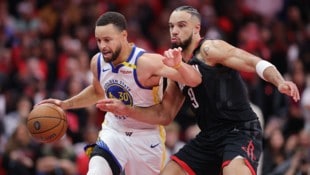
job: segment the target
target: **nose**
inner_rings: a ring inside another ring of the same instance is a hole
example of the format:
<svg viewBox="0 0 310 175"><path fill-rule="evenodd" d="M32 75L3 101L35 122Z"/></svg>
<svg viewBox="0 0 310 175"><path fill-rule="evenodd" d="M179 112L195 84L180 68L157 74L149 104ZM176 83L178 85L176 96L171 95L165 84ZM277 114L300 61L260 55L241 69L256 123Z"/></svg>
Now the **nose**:
<svg viewBox="0 0 310 175"><path fill-rule="evenodd" d="M178 31L177 27L173 27L170 29L170 33L174 36L178 34L179 30Z"/></svg>
<svg viewBox="0 0 310 175"><path fill-rule="evenodd" d="M106 46L106 43L102 42L98 42L98 44L97 42L99 50L103 50Z"/></svg>

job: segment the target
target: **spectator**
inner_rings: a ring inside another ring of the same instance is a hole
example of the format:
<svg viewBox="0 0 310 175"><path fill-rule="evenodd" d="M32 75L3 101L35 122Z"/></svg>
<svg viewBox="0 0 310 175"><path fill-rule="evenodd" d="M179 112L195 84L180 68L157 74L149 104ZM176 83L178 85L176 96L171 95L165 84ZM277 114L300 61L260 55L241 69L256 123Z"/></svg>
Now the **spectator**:
<svg viewBox="0 0 310 175"><path fill-rule="evenodd" d="M166 149L167 153L166 156L169 157L173 154L174 154L181 148L186 144L181 140L180 135L181 131L180 130L180 126L177 122L173 122L166 126L165 125L166 135L166 143L165 141Z"/></svg>
<svg viewBox="0 0 310 175"><path fill-rule="evenodd" d="M77 175L76 155L74 151L74 148L69 137L65 136L60 140L49 144L44 144L40 151L40 154L36 164L36 172L41 175L47 175L52 173L56 174L71 175Z"/></svg>
<svg viewBox="0 0 310 175"><path fill-rule="evenodd" d="M38 154L37 150L39 149L39 145L35 142L32 139L28 132L26 125L23 120L19 123L10 137L6 145L5 151L3 157L2 164L5 170L8 175L18 175L16 174L25 175L34 175L35 173L35 165Z"/></svg>
<svg viewBox="0 0 310 175"><path fill-rule="evenodd" d="M31 110L33 105L31 99L25 96L20 96L16 103L16 109L13 111L7 114L3 119L4 131L6 138L12 137L11 136L16 129L19 124L26 119L28 115Z"/></svg>

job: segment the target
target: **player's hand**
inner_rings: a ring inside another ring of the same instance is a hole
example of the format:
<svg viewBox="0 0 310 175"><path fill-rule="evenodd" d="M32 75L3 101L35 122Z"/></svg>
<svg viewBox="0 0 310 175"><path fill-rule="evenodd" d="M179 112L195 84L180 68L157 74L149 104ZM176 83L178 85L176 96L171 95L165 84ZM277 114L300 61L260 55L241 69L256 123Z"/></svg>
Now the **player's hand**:
<svg viewBox="0 0 310 175"><path fill-rule="evenodd" d="M278 90L282 93L292 97L296 103L299 99L300 101L300 96L299 91L295 83L294 83L290 81L284 81L284 82L279 84L278 86Z"/></svg>
<svg viewBox="0 0 310 175"><path fill-rule="evenodd" d="M163 59L163 63L168 66L171 67L177 67L181 64L182 60L182 54L181 56L182 48L178 47L180 48L169 49L166 51L164 53L165 58Z"/></svg>
<svg viewBox="0 0 310 175"><path fill-rule="evenodd" d="M51 103L56 105L62 108L62 101L61 100L49 98L50 99L45 99L36 104L35 106L40 105L46 103Z"/></svg>
<svg viewBox="0 0 310 175"><path fill-rule="evenodd" d="M102 111L111 112L116 115L127 115L127 111L129 106L125 105L122 101L114 98L106 98L108 99L104 99L97 101L96 106L98 108Z"/></svg>

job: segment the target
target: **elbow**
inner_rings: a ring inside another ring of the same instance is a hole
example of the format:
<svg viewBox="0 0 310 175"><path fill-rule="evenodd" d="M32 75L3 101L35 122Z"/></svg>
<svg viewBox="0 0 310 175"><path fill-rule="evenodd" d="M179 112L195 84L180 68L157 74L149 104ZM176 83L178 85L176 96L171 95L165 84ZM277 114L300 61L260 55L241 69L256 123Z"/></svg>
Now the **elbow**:
<svg viewBox="0 0 310 175"><path fill-rule="evenodd" d="M197 86L202 82L202 78L200 76L199 78L193 79L192 80L192 81L188 83L188 86L192 87L196 87Z"/></svg>
<svg viewBox="0 0 310 175"><path fill-rule="evenodd" d="M164 126L168 125L173 121L174 117L173 118L171 114L163 113L162 111L159 115L160 120L159 121L158 123L161 125L165 125Z"/></svg>
<svg viewBox="0 0 310 175"><path fill-rule="evenodd" d="M166 126L170 124L173 120L171 118L167 118L163 120L160 122L160 125Z"/></svg>

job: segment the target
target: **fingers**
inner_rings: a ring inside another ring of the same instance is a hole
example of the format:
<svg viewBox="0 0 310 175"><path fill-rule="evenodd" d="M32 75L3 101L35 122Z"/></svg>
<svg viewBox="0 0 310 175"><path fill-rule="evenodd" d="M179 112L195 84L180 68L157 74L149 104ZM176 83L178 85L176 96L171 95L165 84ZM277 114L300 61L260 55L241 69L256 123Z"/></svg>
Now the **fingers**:
<svg viewBox="0 0 310 175"><path fill-rule="evenodd" d="M169 49L164 52L164 55L168 58L174 58L179 55L181 55L182 48L178 47L180 48Z"/></svg>
<svg viewBox="0 0 310 175"><path fill-rule="evenodd" d="M114 100L115 99L107 98L106 99L102 99L97 101L97 104L100 104L98 103L103 104L112 103Z"/></svg>
<svg viewBox="0 0 310 175"><path fill-rule="evenodd" d="M108 107L108 105L113 103L114 102L110 99L104 99L97 101L96 106L96 107L102 110L103 110L107 109L105 108Z"/></svg>
<svg viewBox="0 0 310 175"><path fill-rule="evenodd" d="M178 63L179 65L181 60L182 62L182 56L181 54L182 48L178 47L180 48L169 49L164 52L165 59L164 57L163 62L163 63L168 66L170 67L174 67L178 65Z"/></svg>
<svg viewBox="0 0 310 175"><path fill-rule="evenodd" d="M286 81L284 85L282 85L282 92L292 97L295 102L296 102L300 100L300 96L299 91L295 83L291 82L288 81L287 83Z"/></svg>
<svg viewBox="0 0 310 175"><path fill-rule="evenodd" d="M34 105L36 106L46 103L50 103L54 104L58 106L61 106L61 101L56 99L50 99L52 98L43 100L36 104Z"/></svg>
<svg viewBox="0 0 310 175"><path fill-rule="evenodd" d="M295 83L291 82L288 82L286 85L288 86L289 92L291 94L289 94L294 100L295 101L301 100L300 99L300 95L297 87Z"/></svg>
<svg viewBox="0 0 310 175"><path fill-rule="evenodd" d="M297 87L294 83L290 83L289 85L291 90L291 95L295 101L296 101L300 100L300 96L299 91Z"/></svg>
<svg viewBox="0 0 310 175"><path fill-rule="evenodd" d="M170 49L164 52L165 57L169 58L173 58L172 50Z"/></svg>
<svg viewBox="0 0 310 175"><path fill-rule="evenodd" d="M117 103L116 99L101 99L103 100L98 100L95 106L101 110L103 111L112 112L116 110L114 109L118 107L118 103Z"/></svg>

